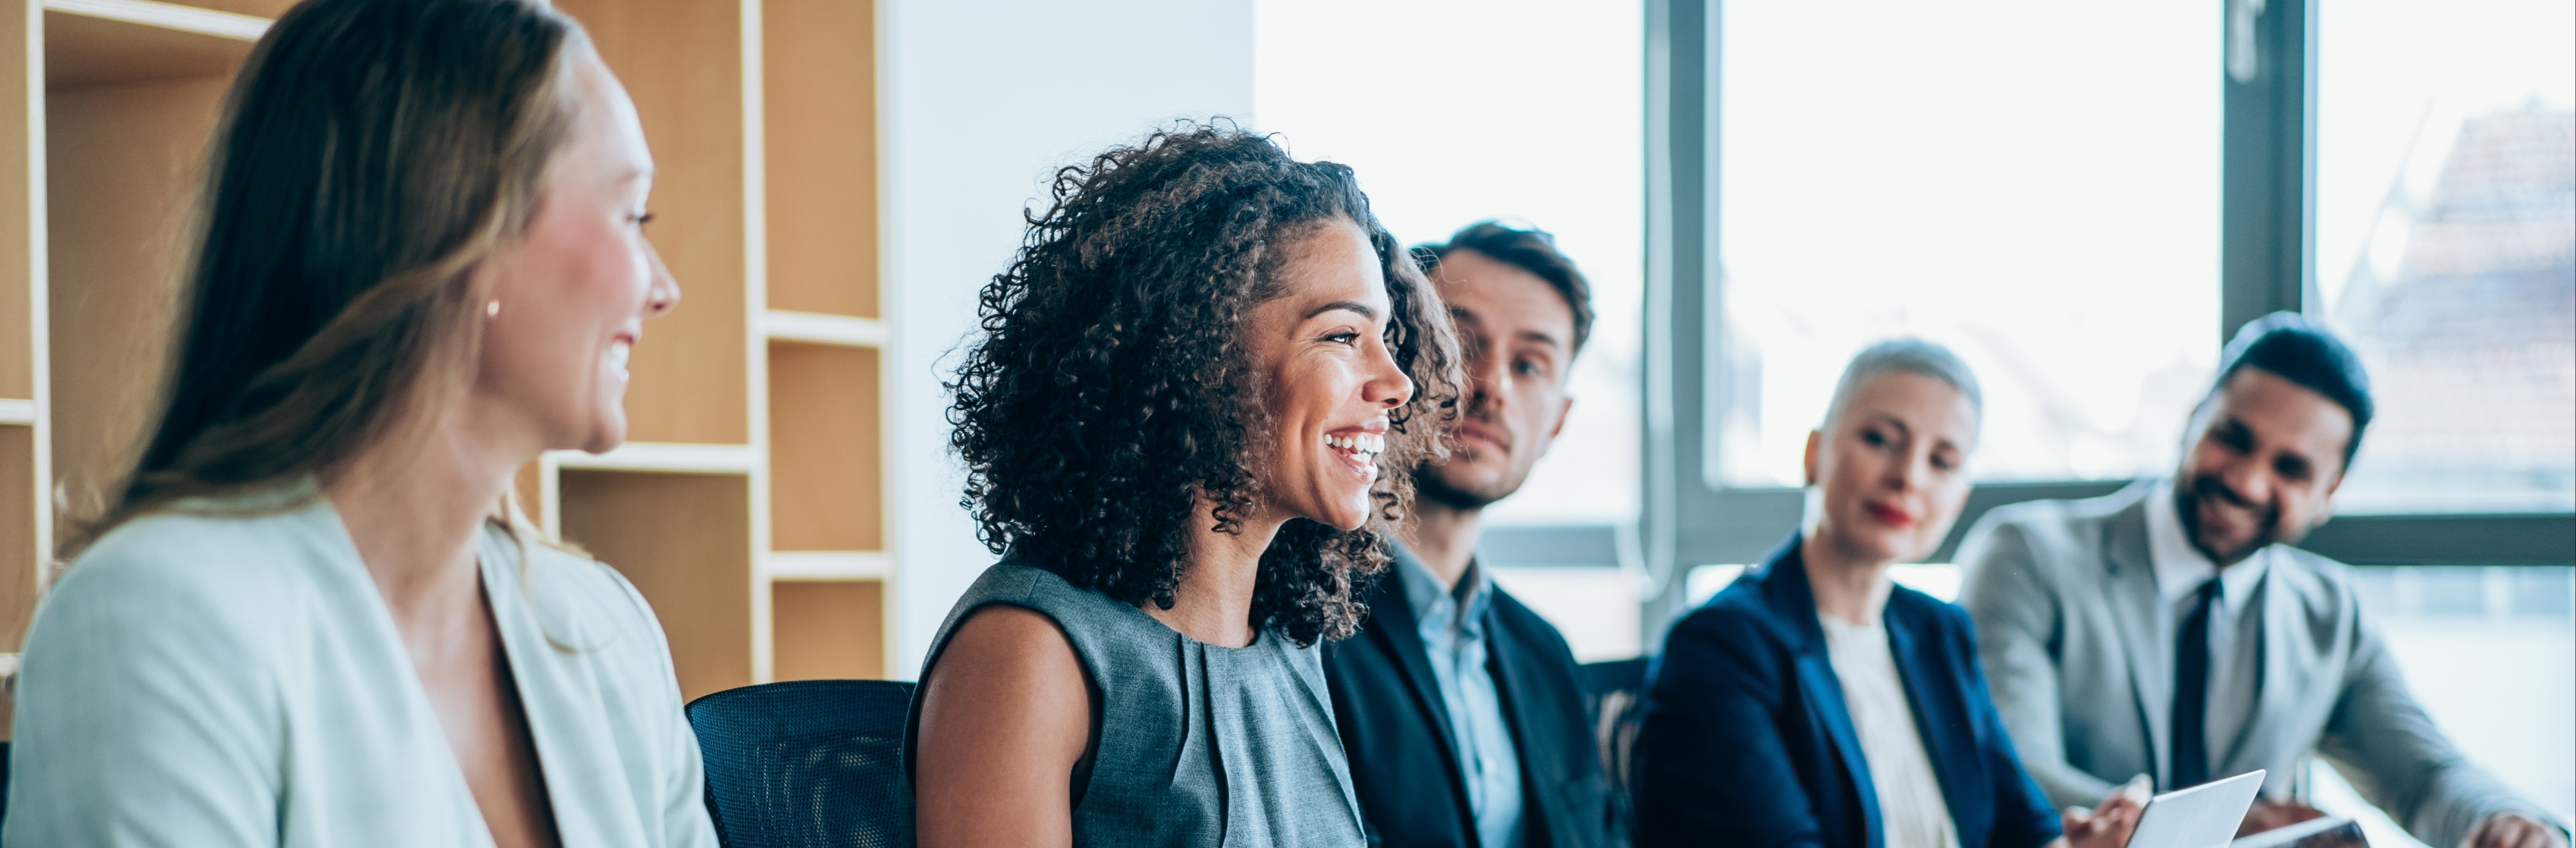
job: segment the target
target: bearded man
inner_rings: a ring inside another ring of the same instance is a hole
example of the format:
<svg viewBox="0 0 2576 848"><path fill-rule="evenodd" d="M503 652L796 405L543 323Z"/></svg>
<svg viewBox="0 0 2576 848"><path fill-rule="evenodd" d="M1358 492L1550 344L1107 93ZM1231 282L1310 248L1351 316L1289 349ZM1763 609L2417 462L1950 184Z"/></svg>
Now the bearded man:
<svg viewBox="0 0 2576 848"><path fill-rule="evenodd" d="M2371 801L2424 843L2447 848L2566 848L2566 827L2465 759L2415 702L2340 564L2291 545L2331 517L2331 503L2373 414L2367 376L2355 354L2329 331L2295 314L2277 313L2249 324L2229 343L2215 385L2192 415L2175 475L2092 500L2027 502L1993 510L1971 530L1956 557L1967 573L1960 601L1974 620L1994 700L2027 770L2057 806L2092 806L2134 775L2151 775L2160 791L2186 787L2259 769L2269 773L2243 829L2248 833L2319 815L2299 796L2310 757L2322 754Z"/></svg>

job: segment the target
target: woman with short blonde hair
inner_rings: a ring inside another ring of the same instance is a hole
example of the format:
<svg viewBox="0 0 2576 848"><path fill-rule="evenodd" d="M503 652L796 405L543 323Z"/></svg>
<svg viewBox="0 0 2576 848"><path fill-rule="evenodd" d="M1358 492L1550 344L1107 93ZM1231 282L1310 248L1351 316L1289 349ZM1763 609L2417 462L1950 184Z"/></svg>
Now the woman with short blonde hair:
<svg viewBox="0 0 2576 848"><path fill-rule="evenodd" d="M1983 398L1971 369L1947 348L1919 339L1896 339L1867 347L1847 367L1804 455L1812 506L1806 524L1756 567L1674 625L1654 675L1637 744L1640 846L1739 844L1904 848L2119 848L2140 812L2136 800L2118 797L2095 812L2056 814L2023 769L1988 693L1965 611L1890 580L1889 568L1932 555L1960 515L1972 486L1966 468L1978 440Z"/></svg>

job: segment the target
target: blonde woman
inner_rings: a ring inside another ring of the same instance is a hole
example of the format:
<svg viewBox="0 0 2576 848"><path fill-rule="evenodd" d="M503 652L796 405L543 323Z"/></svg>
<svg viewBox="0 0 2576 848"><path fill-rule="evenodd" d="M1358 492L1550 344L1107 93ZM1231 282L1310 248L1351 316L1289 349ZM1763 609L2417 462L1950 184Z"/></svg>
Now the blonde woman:
<svg viewBox="0 0 2576 848"><path fill-rule="evenodd" d="M234 86L218 136L169 385L137 465L104 516L66 552L78 555L35 618L19 680L6 841L16 846L713 846L701 798L699 751L683 715L665 642L642 598L607 566L536 543L504 504L512 472L547 449L608 450L623 439L627 350L679 294L641 232L653 169L632 104L571 19L523 0L312 0L271 27Z"/></svg>

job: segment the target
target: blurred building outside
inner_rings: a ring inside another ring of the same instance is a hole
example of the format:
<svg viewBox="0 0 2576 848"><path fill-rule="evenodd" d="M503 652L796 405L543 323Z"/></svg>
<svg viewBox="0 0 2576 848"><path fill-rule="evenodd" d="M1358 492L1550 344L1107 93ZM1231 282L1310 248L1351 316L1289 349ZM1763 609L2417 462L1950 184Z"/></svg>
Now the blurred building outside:
<svg viewBox="0 0 2576 848"><path fill-rule="evenodd" d="M2535 103L2460 119L2452 137L2414 138L2389 183L2357 255L2323 313L2355 343L2370 370L2380 408L2341 500L2346 510L2566 510L2576 505L2576 112ZM2430 172L2429 186L2409 177Z"/></svg>

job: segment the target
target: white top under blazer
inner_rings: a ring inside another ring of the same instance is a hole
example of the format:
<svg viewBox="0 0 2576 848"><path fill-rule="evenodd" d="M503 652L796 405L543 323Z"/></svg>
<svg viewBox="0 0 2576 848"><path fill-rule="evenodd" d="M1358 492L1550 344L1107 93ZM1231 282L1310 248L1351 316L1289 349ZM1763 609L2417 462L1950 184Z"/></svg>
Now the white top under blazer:
<svg viewBox="0 0 2576 848"><path fill-rule="evenodd" d="M247 501L200 501L131 521L100 539L65 572L34 618L18 676L4 840L12 846L371 846L492 846L492 840L381 596L334 508L307 483L290 494L311 500L282 512L243 514ZM663 632L640 594L613 569L576 555L535 544L523 575L518 544L499 527L488 527L479 548L483 584L520 696L563 844L569 848L710 848L717 844L703 804L700 750L684 714Z"/></svg>

